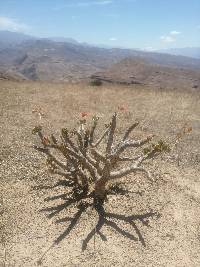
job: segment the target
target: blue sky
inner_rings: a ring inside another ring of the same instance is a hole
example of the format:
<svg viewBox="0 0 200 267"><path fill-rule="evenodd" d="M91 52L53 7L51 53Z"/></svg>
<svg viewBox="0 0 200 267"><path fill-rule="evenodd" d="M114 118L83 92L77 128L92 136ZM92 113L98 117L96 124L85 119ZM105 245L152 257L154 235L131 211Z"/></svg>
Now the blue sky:
<svg viewBox="0 0 200 267"><path fill-rule="evenodd" d="M82 42L87 42L93 44L103 44L115 47L119 47L139 48L151 50L156 49L177 47L200 46L200 0L0 0L0 30L8 30L22 32L41 37L62 37L70 37Z"/></svg>

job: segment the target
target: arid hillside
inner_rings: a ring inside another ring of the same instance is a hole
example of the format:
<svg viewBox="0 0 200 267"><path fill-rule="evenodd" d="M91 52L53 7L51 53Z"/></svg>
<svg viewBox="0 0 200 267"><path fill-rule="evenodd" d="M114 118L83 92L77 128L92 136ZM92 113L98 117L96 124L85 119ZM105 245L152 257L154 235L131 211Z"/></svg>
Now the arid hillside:
<svg viewBox="0 0 200 267"><path fill-rule="evenodd" d="M43 266L48 267L103 266L107 267L114 266L162 267L166 266L175 267L200 267L200 156L200 91L195 89L187 90L180 88L176 90L166 90L143 85L135 85L127 86L107 84L98 87L82 84L33 82L27 81L19 82L0 80L0 135L1 139L0 158L0 266L25 267ZM71 129L77 126L77 122L81 117L82 112L87 113L87 122L95 114L99 116L100 129L104 129L104 124L109 122L114 111L118 112L117 137L121 137L126 127L136 121L140 121L139 125L132 134L132 138L137 138L151 134L155 134L155 139L162 139L169 143L172 150L153 161L149 160L146 166L155 178L153 183L148 180L141 174L130 175L121 181L123 189L117 194L109 195L104 209L114 216L107 225L102 226L101 235L96 233L91 239L89 234L96 225L99 218L94 209L90 208L79 217L79 208L75 207L64 210L48 219L48 210L55 211L68 200L58 197L66 193L66 188L57 183L60 177L48 173L45 158L31 147L39 141L32 133L33 126L40 124L44 128L47 135L53 132L56 136L60 136L60 129L64 127ZM133 215L133 221L132 226L118 219ZM60 236L65 236L59 244L52 247L53 242ZM193 130L182 136L183 131L187 128ZM88 242L86 251L82 251L81 247ZM174 141L180 138L178 145L174 148ZM153 215L143 220L147 214ZM41 260L42 254L47 251L45 255ZM39 117L37 111L41 112Z"/></svg>
<svg viewBox="0 0 200 267"><path fill-rule="evenodd" d="M91 77L104 81L112 83L131 84L143 84L151 86L166 88L180 88L185 89L196 88L200 88L200 71L196 70L181 68L164 66L150 63L148 60L143 60L139 58L128 58L130 59L125 59L113 65L109 68L102 72L97 73Z"/></svg>
<svg viewBox="0 0 200 267"><path fill-rule="evenodd" d="M103 48L96 46L89 45L85 43L80 43L70 39L40 39L18 33L4 32L0 32L0 70L5 73L10 72L15 73L16 76L20 76L24 79L32 80L69 82L70 81L86 79L97 72L105 71L113 65L127 58L130 58L141 61L146 60L151 64L156 64L161 66L168 66L168 68L173 68L175 67L179 69L186 68L193 70L200 70L200 59L174 55L164 54L133 49L107 48Z"/></svg>

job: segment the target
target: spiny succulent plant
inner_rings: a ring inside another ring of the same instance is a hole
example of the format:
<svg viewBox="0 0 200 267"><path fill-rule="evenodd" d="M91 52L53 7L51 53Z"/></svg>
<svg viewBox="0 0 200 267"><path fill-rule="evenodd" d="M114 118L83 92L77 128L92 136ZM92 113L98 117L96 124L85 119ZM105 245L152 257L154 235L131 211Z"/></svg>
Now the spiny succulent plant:
<svg viewBox="0 0 200 267"><path fill-rule="evenodd" d="M150 179L152 179L149 172L142 166L144 161L154 157L164 151L169 151L169 145L161 140L157 143L153 143L147 147L144 148L142 153L133 157L122 156L127 150L140 148L144 146L153 139L153 135L152 135L140 140L133 140L129 138L132 131L140 124L136 122L127 129L121 139L121 140L116 143L114 142L117 119L117 114L115 113L112 117L111 121L106 127L100 137L96 137L96 130L99 118L95 115L92 120L92 124L90 128L86 128L86 119L80 119L78 130L74 129L71 131L65 128L64 127L61 131L60 141L52 134L49 138L43 134L42 127L38 126L33 129L33 133L38 135L41 141L42 147L34 146L35 149L43 153L47 156L47 164L51 173L63 176L64 178L73 182L75 186L84 192L85 196L89 195L94 197L94 202L103 202L106 197L107 186L112 184L112 182L129 174L137 172L143 172ZM54 149L62 155L63 159L62 161L53 154ZM126 163L128 162L132 162L128 167Z"/></svg>
<svg viewBox="0 0 200 267"><path fill-rule="evenodd" d="M138 126L139 122L133 123L129 128L125 130L121 138L116 137L117 113L114 113L110 123L105 124L105 128L101 134L97 137L99 117L93 115L91 126L87 128L86 121L86 115L82 113L82 117L79 123L77 129L69 130L66 128L61 129L61 134L59 139L52 135L48 137L43 134L42 126L38 126L34 128L33 133L38 135L41 142L41 146L33 146L36 150L46 155L46 161L49 171L53 174L58 175L63 177L62 185L70 186L71 190L71 195L65 203L53 208L46 208L45 211L51 212L49 218L75 203L79 210L69 226L69 232L72 227L71 224L74 224L74 220L79 217L82 212L92 205L96 210L99 216L99 220L95 229L90 232L82 248L85 249L89 240L93 234L99 231L104 223L114 228L118 231L119 227L108 219L112 217L134 225L133 220L141 220L145 225L145 219L155 214L149 212L144 216L124 216L106 213L103 206L108 194L112 191L116 194L120 192L121 189L116 190L115 182L119 179L124 178L128 175L138 172L142 172L152 181L153 179L148 170L144 168L143 163L149 159L155 158L158 155L163 152L169 151L169 145L161 140L157 143L152 143L153 135L146 136L144 139L136 140L130 138L132 131ZM64 235L62 235L53 243L58 244ZM133 239L133 235L125 233L129 238ZM120 229L121 234L126 232Z"/></svg>

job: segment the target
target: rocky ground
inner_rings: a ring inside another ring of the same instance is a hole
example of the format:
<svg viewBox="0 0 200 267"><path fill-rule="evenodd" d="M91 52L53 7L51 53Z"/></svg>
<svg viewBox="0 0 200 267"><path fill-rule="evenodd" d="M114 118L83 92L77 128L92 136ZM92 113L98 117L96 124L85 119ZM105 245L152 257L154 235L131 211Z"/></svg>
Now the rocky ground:
<svg viewBox="0 0 200 267"><path fill-rule="evenodd" d="M149 266L200 267L200 148L199 132L200 128L200 93L196 91L190 91L156 90L138 85L128 86L113 86L93 87L86 85L55 84L35 82L19 82L0 81L0 135L1 139L0 156L0 220L0 266L29 267L40 265L49 267L72 266L135 266L144 267ZM76 207L71 207L50 218L41 209L62 204L62 200L47 201L49 197L64 193L64 187L53 187L58 179L47 172L44 157L32 149L32 144L38 141L31 133L32 128L39 123L46 129L47 133L54 131L57 135L61 127L74 128L81 112L89 112L88 119L94 114L100 115L102 122L108 122L112 114L117 109L119 114L118 134L123 133L123 129L137 119L141 122L135 136L152 133L158 138L163 138L172 143L175 137L184 126L192 127L192 131L184 137L176 149L153 162L148 162L148 167L154 175L155 179L154 183L149 182L142 174L128 176L124 188L130 191L127 195L111 195L105 205L106 212L120 215L124 218L130 215L135 215L134 225L112 217L110 225L103 225L102 230L103 236L94 235L88 243L86 250L82 251L82 245L86 243L87 236L97 223L98 217L94 209L90 208L76 221L68 235L67 229L71 222L63 219L67 216L74 218L78 218L77 214L80 210ZM58 245L52 246L53 242L65 231L66 235ZM40 108L43 115L40 121L37 114L32 111ZM45 257L41 258L46 251Z"/></svg>

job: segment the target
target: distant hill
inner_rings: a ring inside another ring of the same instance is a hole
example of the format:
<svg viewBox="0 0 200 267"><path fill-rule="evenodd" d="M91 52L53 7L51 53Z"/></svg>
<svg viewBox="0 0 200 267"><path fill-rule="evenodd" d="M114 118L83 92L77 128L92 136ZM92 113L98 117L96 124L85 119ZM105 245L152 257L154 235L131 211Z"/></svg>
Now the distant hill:
<svg viewBox="0 0 200 267"><path fill-rule="evenodd" d="M192 88L200 88L200 70L195 70L179 68L173 68L156 64L151 63L146 60L136 59L125 59L109 68L105 71L97 73L90 78L92 78L111 83L130 84L143 84L162 88L181 88L185 89Z"/></svg>
<svg viewBox="0 0 200 267"><path fill-rule="evenodd" d="M64 81L85 79L98 72L103 71L124 59L129 58L140 60L146 60L152 64L158 64L163 66L167 66L171 68L196 69L196 70L200 69L200 59L196 59L187 57L164 54L146 52L138 50L114 48L102 48L80 43L68 38L60 39L58 37L59 42L47 39L39 39L22 34L7 32L0 32L0 39L3 46L0 50L0 65L2 70L7 73L8 72L19 74L27 79L34 80L41 80ZM2 40L1 36L5 36Z"/></svg>
<svg viewBox="0 0 200 267"><path fill-rule="evenodd" d="M14 71L15 72L11 71L8 71L6 72L0 69L0 80L4 80L15 81L20 81L27 80L26 77L25 77L21 74Z"/></svg>
<svg viewBox="0 0 200 267"><path fill-rule="evenodd" d="M190 57L200 59L200 47L187 47L183 48L176 48L163 50L159 50L158 52L163 53L165 53L173 55L178 55Z"/></svg>
<svg viewBox="0 0 200 267"><path fill-rule="evenodd" d="M23 34L23 33L14 32L6 31L0 31L0 50L3 49L14 46L28 40L34 40L35 38L31 36Z"/></svg>
<svg viewBox="0 0 200 267"><path fill-rule="evenodd" d="M69 43L63 43L46 40L37 40L33 41L26 41L17 46L0 51L0 61L1 67L7 71L10 70L20 73L30 80L56 80L64 81L84 78L89 76L93 73L104 68L112 63L116 62L115 58L111 56L107 59L102 50Z"/></svg>
<svg viewBox="0 0 200 267"><path fill-rule="evenodd" d="M43 38L51 41L60 42L62 42L76 44L81 44L79 42L72 38L58 37L50 37L46 38Z"/></svg>

